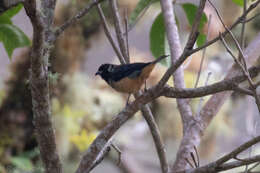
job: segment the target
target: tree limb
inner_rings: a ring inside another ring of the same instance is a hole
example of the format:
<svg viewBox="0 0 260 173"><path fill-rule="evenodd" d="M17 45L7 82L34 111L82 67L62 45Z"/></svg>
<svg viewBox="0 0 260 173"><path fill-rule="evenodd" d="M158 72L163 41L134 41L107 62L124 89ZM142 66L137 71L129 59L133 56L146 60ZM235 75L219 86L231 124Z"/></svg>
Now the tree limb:
<svg viewBox="0 0 260 173"><path fill-rule="evenodd" d="M38 1L30 0L26 0L24 4L25 10L31 21L33 26L33 40L32 47L30 53L31 62L31 66L30 83L31 89L34 120L35 129L37 141L39 146L40 154L46 173L62 173L62 168L61 163L57 152L55 140L55 136L51 120L51 113L49 95L48 68L48 61L50 54L50 49L53 45L49 41L50 29L53 19L53 15L56 2L55 0L44 1L42 0L39 9L37 9L38 5L35 4L40 2Z"/></svg>

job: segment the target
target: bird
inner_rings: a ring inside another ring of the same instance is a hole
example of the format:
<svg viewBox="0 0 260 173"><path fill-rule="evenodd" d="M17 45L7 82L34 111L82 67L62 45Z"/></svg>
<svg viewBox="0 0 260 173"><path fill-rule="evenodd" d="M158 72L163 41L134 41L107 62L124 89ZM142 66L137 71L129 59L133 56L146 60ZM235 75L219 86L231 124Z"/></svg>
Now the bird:
<svg viewBox="0 0 260 173"><path fill-rule="evenodd" d="M146 81L152 71L157 63L163 59L169 56L170 55L163 55L151 62L143 63L142 62L138 63L132 63L119 65L111 64L103 64L99 67L97 72L94 74L101 76L102 79L106 81L107 84L117 91L123 93L128 93L127 104L131 95L132 94L137 93L141 88L144 83L145 85L145 90L147 90L146 85Z"/></svg>

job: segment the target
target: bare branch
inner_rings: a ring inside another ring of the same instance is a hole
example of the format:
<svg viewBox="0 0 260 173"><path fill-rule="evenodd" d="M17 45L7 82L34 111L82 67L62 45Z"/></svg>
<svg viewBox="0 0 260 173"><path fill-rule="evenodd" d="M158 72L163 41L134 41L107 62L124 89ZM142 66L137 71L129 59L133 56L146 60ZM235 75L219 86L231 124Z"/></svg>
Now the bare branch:
<svg viewBox="0 0 260 173"><path fill-rule="evenodd" d="M180 56L182 51L178 30L175 19L172 2L171 0L161 0L161 6L164 19L165 26L166 28L166 33L170 49L171 55L171 64L173 65L178 60ZM191 108L188 102L188 100L182 99L177 99L177 104L182 120L183 126L183 130L184 128L185 130L188 119L192 116L192 114ZM178 69L173 73L169 74L171 75L173 74L174 85L178 88L185 88L184 77L183 67L180 65Z"/></svg>
<svg viewBox="0 0 260 173"><path fill-rule="evenodd" d="M237 158L237 155L246 150L252 146L260 142L260 136L258 136L247 142L241 145L231 152L222 157L216 161L213 162L201 167L194 169L182 171L176 172L178 173L187 172L193 173L212 172L228 170L233 168L243 166L249 164L255 163L260 161L260 155L254 156L249 158L241 159L236 159L239 161L235 161L226 163L224 163L232 159Z"/></svg>
<svg viewBox="0 0 260 173"><path fill-rule="evenodd" d="M125 63L124 59L117 46L116 45L115 41L113 40L111 32L109 30L106 18L105 17L102 9L99 3L97 6L97 7L99 15L100 15L101 21L103 25L105 33L111 45L112 45L113 49L117 55L117 58L118 56L120 62L122 63L120 64L124 64Z"/></svg>
<svg viewBox="0 0 260 173"><path fill-rule="evenodd" d="M198 85L202 69L204 60L205 59L206 49L207 48L206 46L203 50L202 54L202 58L200 63L199 70L195 84L194 88L196 88ZM209 14L208 25L207 29L206 43L208 42L208 38L210 33L211 21L212 16L210 15Z"/></svg>
<svg viewBox="0 0 260 173"><path fill-rule="evenodd" d="M92 2L88 3L88 5L84 8L77 14L68 20L58 28L56 29L54 33L55 37L53 41L55 41L60 34L64 32L64 30L68 28L70 26L75 23L84 16L95 6L105 0L93 0Z"/></svg>
<svg viewBox="0 0 260 173"><path fill-rule="evenodd" d="M156 123L153 115L152 114L151 109L147 106L149 105L145 105L145 108L142 108L141 110L146 121L149 127L151 133L154 140L154 141L158 155L161 165L162 172L164 173L168 173L169 166L168 165L168 161L167 161L165 148L161 137L159 129Z"/></svg>
<svg viewBox="0 0 260 173"><path fill-rule="evenodd" d="M243 19L246 16L254 9L259 5L260 1L260 0L257 0L257 1L250 5L248 9L228 28L231 30L236 27L236 26L242 22L244 22ZM192 54L209 46L214 43L220 39L219 35L218 37L215 38L210 41L209 41L202 46L194 49L189 52L188 53L188 57L191 53ZM227 29L226 31L222 33L223 38L228 32Z"/></svg>
<svg viewBox="0 0 260 173"><path fill-rule="evenodd" d="M110 0L109 3L112 13L114 23L116 32L117 39L118 41L119 47L124 58L127 64L128 63L130 62L130 60L128 56L126 44L123 34L123 29L122 25L121 21L122 22L120 17L119 12L117 5L117 1L115 0Z"/></svg>

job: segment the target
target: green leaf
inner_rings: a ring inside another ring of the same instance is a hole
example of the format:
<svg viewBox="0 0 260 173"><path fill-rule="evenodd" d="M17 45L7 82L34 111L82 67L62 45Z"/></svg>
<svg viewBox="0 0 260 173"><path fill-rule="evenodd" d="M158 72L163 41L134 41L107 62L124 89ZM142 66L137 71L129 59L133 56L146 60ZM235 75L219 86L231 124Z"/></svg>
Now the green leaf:
<svg viewBox="0 0 260 173"><path fill-rule="evenodd" d="M4 13L2 14L5 15L10 18L11 18L17 14L23 7L23 6L20 2L19 4L12 8L8 10Z"/></svg>
<svg viewBox="0 0 260 173"><path fill-rule="evenodd" d="M1 15L0 16L0 24L12 24L11 18L19 12L23 7L23 6L21 3L16 6L8 10Z"/></svg>
<svg viewBox="0 0 260 173"><path fill-rule="evenodd" d="M198 8L198 7L193 4L189 3L186 3L182 5L182 7L185 13L187 18L190 25L191 27L193 23L195 19L195 18ZM205 13L203 12L200 23L199 27L199 31L200 31L204 28L203 27L207 21L207 18Z"/></svg>
<svg viewBox="0 0 260 173"><path fill-rule="evenodd" d="M205 44L206 40L206 35L204 34L199 34L198 38L197 39L197 46L199 47Z"/></svg>
<svg viewBox="0 0 260 173"><path fill-rule="evenodd" d="M14 49L17 48L26 46L30 46L31 43L29 39L19 28L14 25L10 24L0 24L0 42L3 42L3 44L7 52L10 59L11 59L12 54Z"/></svg>
<svg viewBox="0 0 260 173"><path fill-rule="evenodd" d="M145 8L147 8L150 4L155 2L159 0L139 0L138 4L137 5L133 11L130 15L129 21L129 25L131 26L135 24L138 18L141 14Z"/></svg>
<svg viewBox="0 0 260 173"><path fill-rule="evenodd" d="M32 171L33 169L33 165L31 161L27 158L23 157L19 157L19 156L17 157L12 157L11 159L11 163L16 167L19 169L23 170L24 171Z"/></svg>
<svg viewBox="0 0 260 173"><path fill-rule="evenodd" d="M238 5L243 7L244 3L244 0L232 0L233 2L234 3Z"/></svg>
<svg viewBox="0 0 260 173"><path fill-rule="evenodd" d="M186 3L182 5L182 7L185 13L189 23L190 27L191 27L195 19L196 14L198 9L198 7L193 4L189 3ZM200 33L196 42L197 42L197 45L200 46L204 44L206 40L206 38L205 34L202 33L204 25L207 23L207 17L205 13L203 12L200 22L199 27L199 31Z"/></svg>
<svg viewBox="0 0 260 173"><path fill-rule="evenodd" d="M155 19L152 25L150 32L150 49L154 57L158 57L165 54L165 29L163 17L162 13L160 13Z"/></svg>

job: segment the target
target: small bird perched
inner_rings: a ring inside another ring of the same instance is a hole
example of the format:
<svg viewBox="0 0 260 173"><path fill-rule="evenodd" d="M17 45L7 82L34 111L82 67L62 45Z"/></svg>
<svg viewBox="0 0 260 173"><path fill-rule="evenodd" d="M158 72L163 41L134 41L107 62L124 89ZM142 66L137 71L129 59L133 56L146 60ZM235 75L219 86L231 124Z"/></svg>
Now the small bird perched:
<svg viewBox="0 0 260 173"><path fill-rule="evenodd" d="M170 55L162 55L157 59L151 62L145 63L135 63L119 65L109 64L102 64L99 68L95 75L100 75L107 83L108 84L117 91L119 92L128 93L129 95L127 100L127 104L130 96L130 94L135 93L140 90L141 86L145 83L145 90L146 88L146 80L155 66L156 63L169 56Z"/></svg>

